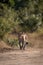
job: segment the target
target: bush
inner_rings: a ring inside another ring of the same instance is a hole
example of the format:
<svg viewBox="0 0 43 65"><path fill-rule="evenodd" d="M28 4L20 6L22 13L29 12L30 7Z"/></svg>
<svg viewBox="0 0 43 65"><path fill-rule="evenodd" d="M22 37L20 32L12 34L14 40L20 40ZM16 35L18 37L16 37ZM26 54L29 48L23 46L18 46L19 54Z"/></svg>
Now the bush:
<svg viewBox="0 0 43 65"><path fill-rule="evenodd" d="M7 39L7 44L11 46L18 46L18 39Z"/></svg>
<svg viewBox="0 0 43 65"><path fill-rule="evenodd" d="M4 38L2 37L7 33L12 31L14 27L14 10L9 7L8 9L7 5L2 4L0 5L4 8L2 10L0 7L1 13L4 15L2 16L1 14L0 19L0 38ZM12 23L12 21L13 21L13 22Z"/></svg>

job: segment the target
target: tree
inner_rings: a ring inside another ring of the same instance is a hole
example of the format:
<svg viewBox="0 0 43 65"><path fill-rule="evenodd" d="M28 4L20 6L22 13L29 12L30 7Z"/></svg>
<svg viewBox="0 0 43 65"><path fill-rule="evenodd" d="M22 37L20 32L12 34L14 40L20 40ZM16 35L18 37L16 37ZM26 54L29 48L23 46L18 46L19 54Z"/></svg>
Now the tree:
<svg viewBox="0 0 43 65"><path fill-rule="evenodd" d="M7 5L5 7L5 4L1 4L0 11L1 9L1 13L0 14L1 14L0 19L0 38L4 38L3 37L6 33L10 32L14 29L15 25L14 19L15 21L14 17L15 18L14 14L17 14L13 12L15 11L9 7L9 9Z"/></svg>
<svg viewBox="0 0 43 65"><path fill-rule="evenodd" d="M26 30L29 31L30 28L30 31L34 31L37 30L38 27L41 25L42 25L42 12L41 12L42 10L39 8L40 3L39 3L40 2L39 0L27 0L27 1L24 0L22 1L22 6L19 7L17 6L18 7L17 13L20 20L20 26L23 28L24 31L24 29ZM22 6L24 6L23 8ZM24 2L24 4L23 3ZM21 1L20 1L21 2ZM18 4L17 4L18 5Z"/></svg>
<svg viewBox="0 0 43 65"><path fill-rule="evenodd" d="M43 0L0 0L2 6L0 6L0 16L3 16L6 19L6 21L9 21L9 23L8 23L9 25L12 24L12 20L14 24L13 27L15 27L16 30L18 30L19 28L23 30L26 30L26 31L34 31L34 29L37 30L37 28L39 28L39 26L42 26L43 25ZM4 5L2 5L2 2ZM7 4L7 7L6 7ZM9 24L9 23L11 23ZM18 27L20 27L18 28ZM4 8L3 7L4 7ZM3 19L3 18L2 19ZM12 25L11 26L12 26Z"/></svg>

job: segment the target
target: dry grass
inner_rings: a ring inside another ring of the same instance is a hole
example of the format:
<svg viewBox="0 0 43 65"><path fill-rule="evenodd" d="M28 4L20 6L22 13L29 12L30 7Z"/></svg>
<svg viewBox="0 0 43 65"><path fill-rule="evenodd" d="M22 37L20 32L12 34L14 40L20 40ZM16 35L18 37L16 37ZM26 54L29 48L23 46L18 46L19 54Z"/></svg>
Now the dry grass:
<svg viewBox="0 0 43 65"><path fill-rule="evenodd" d="M29 41L32 45L33 47L38 48L43 48L43 34L33 33L32 34L28 34L29 40Z"/></svg>
<svg viewBox="0 0 43 65"><path fill-rule="evenodd" d="M7 45L4 41L0 41L0 48L11 48L11 47Z"/></svg>
<svg viewBox="0 0 43 65"><path fill-rule="evenodd" d="M30 47L35 48L43 48L43 35L39 35L38 33L30 33L32 34L28 33L28 39L30 46L28 48ZM11 47L7 45L4 41L0 41L0 49L5 49L3 50L8 49L6 50L13 49ZM17 38L17 36L13 35L9 35L9 38Z"/></svg>

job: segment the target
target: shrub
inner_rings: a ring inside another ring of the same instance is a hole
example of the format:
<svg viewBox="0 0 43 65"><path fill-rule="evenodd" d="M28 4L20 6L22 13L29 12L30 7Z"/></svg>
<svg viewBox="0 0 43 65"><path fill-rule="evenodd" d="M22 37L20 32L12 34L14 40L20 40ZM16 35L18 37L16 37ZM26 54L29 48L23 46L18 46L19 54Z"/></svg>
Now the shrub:
<svg viewBox="0 0 43 65"><path fill-rule="evenodd" d="M18 39L7 39L7 44L11 46L18 46Z"/></svg>

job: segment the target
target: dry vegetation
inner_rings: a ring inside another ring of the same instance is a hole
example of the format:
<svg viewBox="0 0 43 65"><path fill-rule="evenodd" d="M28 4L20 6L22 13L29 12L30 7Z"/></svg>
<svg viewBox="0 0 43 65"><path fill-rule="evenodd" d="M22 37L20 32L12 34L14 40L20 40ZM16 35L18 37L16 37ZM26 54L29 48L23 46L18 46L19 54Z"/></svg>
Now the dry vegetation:
<svg viewBox="0 0 43 65"><path fill-rule="evenodd" d="M43 35L39 35L38 33L27 33L28 35L29 43L27 47L30 48L30 47L33 48L43 48ZM12 49L12 47L8 45L3 41L0 41L0 50L2 51L6 50L4 49L8 50ZM14 35L11 34L7 37L15 39L16 37L17 39L17 36L13 34ZM14 49L15 46L13 46L13 49ZM17 46L15 49L18 48ZM3 49L4 50L2 50L2 49Z"/></svg>
<svg viewBox="0 0 43 65"><path fill-rule="evenodd" d="M37 48L43 48L43 35L39 35L38 33L31 33L33 34L29 34L29 42L30 42L32 47Z"/></svg>

